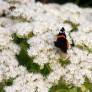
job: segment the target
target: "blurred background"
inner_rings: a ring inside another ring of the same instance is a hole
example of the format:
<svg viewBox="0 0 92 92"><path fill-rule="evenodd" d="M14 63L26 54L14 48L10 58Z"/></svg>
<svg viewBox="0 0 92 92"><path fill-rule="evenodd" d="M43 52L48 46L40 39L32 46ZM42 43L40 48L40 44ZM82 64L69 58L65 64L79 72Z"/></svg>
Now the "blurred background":
<svg viewBox="0 0 92 92"><path fill-rule="evenodd" d="M45 3L53 3L64 4L70 2L74 3L80 6L81 7L92 7L92 0L35 0L38 1Z"/></svg>

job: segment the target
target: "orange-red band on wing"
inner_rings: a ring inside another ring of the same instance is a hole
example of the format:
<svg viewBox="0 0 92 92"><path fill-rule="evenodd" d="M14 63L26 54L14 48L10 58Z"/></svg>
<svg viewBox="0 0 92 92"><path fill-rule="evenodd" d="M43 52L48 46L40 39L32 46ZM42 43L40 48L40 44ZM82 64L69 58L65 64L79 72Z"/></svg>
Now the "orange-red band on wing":
<svg viewBox="0 0 92 92"><path fill-rule="evenodd" d="M57 36L57 38L65 38L65 36L64 35L61 35Z"/></svg>

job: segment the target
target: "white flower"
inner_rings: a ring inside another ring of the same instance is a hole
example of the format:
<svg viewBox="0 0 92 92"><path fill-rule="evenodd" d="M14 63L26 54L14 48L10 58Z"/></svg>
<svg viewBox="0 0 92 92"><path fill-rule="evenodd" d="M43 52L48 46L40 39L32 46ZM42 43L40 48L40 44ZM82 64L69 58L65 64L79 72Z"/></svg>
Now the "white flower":
<svg viewBox="0 0 92 92"><path fill-rule="evenodd" d="M35 92L37 90L39 92L48 92L48 88L46 86L45 82L43 81L43 77L39 74L26 74L23 76L21 76L16 79L15 78L14 85L10 87L5 87L6 92L8 92L8 90L13 90L13 92L16 92L18 90L20 92L30 92L31 89L31 92Z"/></svg>
<svg viewBox="0 0 92 92"><path fill-rule="evenodd" d="M67 65L63 67L59 62L59 59L62 58L62 52L59 48L55 47L54 42L57 38L56 34L57 35L62 27L64 27L68 42L71 44L73 38L75 45L83 45L83 43L90 48L92 48L92 31L91 33L92 28L92 24L91 17L92 9L85 9L81 8L74 4L70 3L64 5L52 4L46 4L46 5L39 2L35 4L35 0L7 0L5 1L1 0L0 3L0 15L1 15L5 12L7 16L8 17L2 18L0 18L0 82L3 82L4 78L6 80L10 78L14 78L13 83L13 85L9 86L5 86L4 88L6 92L37 92L48 92L50 87L55 83L57 84L60 78L64 78L66 82L70 84L74 84L76 86L80 86L84 83L85 79L85 75L92 83L92 53L91 53L86 50L79 49L77 46L69 48L68 51L67 56L69 56L70 64ZM31 32L35 35L32 37L28 38L27 42L30 46L27 50L27 54L28 54L30 58L34 56L33 62L39 64L41 70L45 64L49 64L50 69L51 67L51 72L48 74L46 78L39 72L39 73L31 73L27 71L27 67L25 66L19 65L18 58L17 60L16 55L20 53L21 48L15 43L13 42L12 33L16 33L19 38L28 36ZM69 21L76 23L74 24L79 24L78 29L76 32L72 32L70 38L69 33L72 28L71 24L65 23L63 22L67 20L71 20ZM10 11L8 10L11 5L17 6L14 10Z"/></svg>
<svg viewBox="0 0 92 92"><path fill-rule="evenodd" d="M6 27L6 28L10 27L10 29L12 24L13 26L13 21L10 19L5 17L1 17L0 20L0 26L2 27Z"/></svg>
<svg viewBox="0 0 92 92"><path fill-rule="evenodd" d="M8 12L9 4L6 2L2 0L0 0L0 15L4 14L2 13L7 13Z"/></svg>
<svg viewBox="0 0 92 92"><path fill-rule="evenodd" d="M13 18L18 18L28 20L26 21L31 21L31 19L34 15L35 17L35 12L32 10L30 10L31 7L24 5L20 5L20 6L16 8L13 12L11 12L10 16L15 17Z"/></svg>
<svg viewBox="0 0 92 92"><path fill-rule="evenodd" d="M13 31L17 33L17 35L21 36L24 37L22 36L27 36L28 34L32 32L33 28L33 26L29 23L26 22L23 22L15 24L12 28Z"/></svg>

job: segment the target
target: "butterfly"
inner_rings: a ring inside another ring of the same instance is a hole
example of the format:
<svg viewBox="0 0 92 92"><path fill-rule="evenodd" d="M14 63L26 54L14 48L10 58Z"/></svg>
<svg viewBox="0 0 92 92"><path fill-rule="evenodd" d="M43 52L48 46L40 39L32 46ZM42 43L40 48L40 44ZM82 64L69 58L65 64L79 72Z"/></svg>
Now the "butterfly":
<svg viewBox="0 0 92 92"><path fill-rule="evenodd" d="M54 40L54 45L59 48L60 48L61 51L65 53L67 53L68 45L68 40L66 38L65 30L63 26L61 30L60 28L60 31L57 36L57 40L55 42Z"/></svg>

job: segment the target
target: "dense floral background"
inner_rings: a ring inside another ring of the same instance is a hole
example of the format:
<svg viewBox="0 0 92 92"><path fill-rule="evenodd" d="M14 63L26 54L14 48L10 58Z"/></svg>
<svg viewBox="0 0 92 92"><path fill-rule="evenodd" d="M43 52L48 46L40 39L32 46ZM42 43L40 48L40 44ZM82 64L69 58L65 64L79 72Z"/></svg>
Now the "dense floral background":
<svg viewBox="0 0 92 92"><path fill-rule="evenodd" d="M35 0L0 0L0 92L92 92L92 8L86 8L80 7L77 5L73 3L68 3L60 5L61 4L52 3L54 4L50 3L47 4L39 2L35 2ZM55 47L54 42L56 40L56 36L59 32L59 30L63 27L64 27L69 44L75 43L74 44L74 45L69 47L67 51L67 54L63 53L59 48Z"/></svg>

